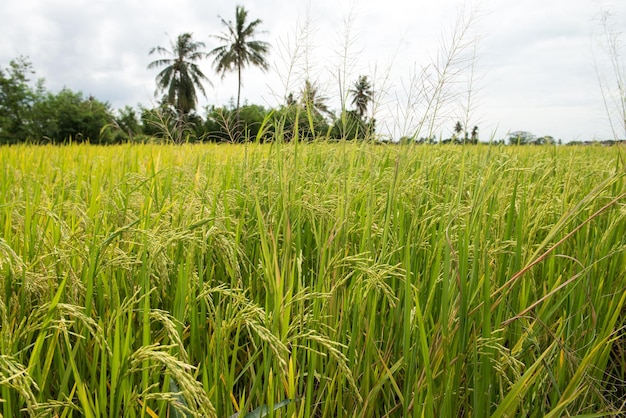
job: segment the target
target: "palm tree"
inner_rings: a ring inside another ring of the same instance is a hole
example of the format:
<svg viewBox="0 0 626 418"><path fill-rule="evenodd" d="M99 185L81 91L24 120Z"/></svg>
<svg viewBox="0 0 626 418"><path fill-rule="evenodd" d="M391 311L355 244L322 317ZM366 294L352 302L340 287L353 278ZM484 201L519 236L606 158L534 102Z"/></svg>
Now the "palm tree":
<svg viewBox="0 0 626 418"><path fill-rule="evenodd" d="M473 144L477 144L478 142L478 130L479 130L478 126L474 126L471 132L471 141Z"/></svg>
<svg viewBox="0 0 626 418"><path fill-rule="evenodd" d="M368 105L373 99L373 93L371 84L369 81L367 76L362 75L358 79L354 84L354 88L350 90L350 93L353 97L352 103L356 108L357 113L361 119L363 119L367 110Z"/></svg>
<svg viewBox="0 0 626 418"><path fill-rule="evenodd" d="M455 125L454 129L453 142L461 142L461 135L463 132L463 126L461 122L459 120Z"/></svg>
<svg viewBox="0 0 626 418"><path fill-rule="evenodd" d="M307 79L305 83L304 87L300 93L301 101L302 105L304 109L310 109L312 113L316 113L321 115L326 114L332 118L334 116L330 110L327 105L327 98L320 94L316 85L312 83Z"/></svg>
<svg viewBox="0 0 626 418"><path fill-rule="evenodd" d="M197 61L205 57L206 53L201 50L206 45L202 42L196 42L192 40L192 34L188 33L180 34L175 42L171 42L171 49L158 46L150 50L150 54L156 53L168 57L153 61L148 65L148 69L165 67L156 77L157 88L156 95L161 91L166 93L166 101L175 107L181 118L195 108L197 101L197 88L206 98L206 93L202 84L203 81L210 82L197 65Z"/></svg>
<svg viewBox="0 0 626 418"><path fill-rule="evenodd" d="M267 71L269 67L265 57L269 49L269 44L265 42L252 39L255 34L257 26L263 22L259 18L249 23L246 22L248 12L243 6L236 6L236 22L226 21L220 16L221 21L227 28L227 32L214 36L217 39L224 43L223 44L209 52L208 56L214 56L214 64L217 72L224 77L226 72L236 70L238 75L238 88L236 109L238 115L240 106L240 96L242 84L242 69L249 64L260 67L262 70Z"/></svg>

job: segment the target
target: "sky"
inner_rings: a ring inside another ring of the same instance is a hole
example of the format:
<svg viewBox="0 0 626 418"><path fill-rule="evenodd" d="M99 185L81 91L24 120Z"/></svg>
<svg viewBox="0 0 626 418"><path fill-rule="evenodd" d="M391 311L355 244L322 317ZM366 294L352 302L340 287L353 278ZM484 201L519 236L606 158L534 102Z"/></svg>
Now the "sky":
<svg viewBox="0 0 626 418"><path fill-rule="evenodd" d="M379 133L393 139L414 133L427 111L423 87L439 81L437 74L444 74L435 130L438 135L449 137L457 119L470 127L478 126L481 140L499 139L514 131L528 131L538 136L549 135L564 141L613 138L597 74L614 80L601 43L602 27L597 19L602 10L611 10L614 27L626 30L626 2L589 0L487 0L476 2L453 0L241 0L237 2L220 0L5 0L0 3L0 67L5 68L15 57L24 56L32 63L36 78L44 78L46 89L55 92L65 87L109 103L113 109L155 105L155 70L147 70L148 64L158 56L147 54L155 46L166 46L181 33L190 32L195 40L205 42L207 52L220 44L212 36L225 30L218 17L233 21L236 4L246 7L251 18L263 20L258 38L272 44L268 58L271 68L266 73L254 68L244 69L242 101L270 107L280 105L289 92L298 93L308 78L329 101L330 108L340 109L342 96L361 74L373 81L375 96L374 115ZM237 92L237 74L216 75L209 59L199 64L213 85L206 85L207 98L200 97L199 114L204 115L204 106L232 104ZM450 66L444 67L451 50L456 46Z"/></svg>

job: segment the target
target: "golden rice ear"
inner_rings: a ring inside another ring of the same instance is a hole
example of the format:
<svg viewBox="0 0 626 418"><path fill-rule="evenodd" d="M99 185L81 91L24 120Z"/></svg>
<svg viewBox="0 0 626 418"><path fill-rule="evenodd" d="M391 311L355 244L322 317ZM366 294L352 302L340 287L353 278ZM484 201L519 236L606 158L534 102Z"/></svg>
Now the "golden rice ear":
<svg viewBox="0 0 626 418"><path fill-rule="evenodd" d="M25 366L17 361L12 356L0 354L0 386L5 390L18 393L20 398L24 400L26 411L32 416L36 416L40 406L37 400L35 393L39 391L37 384L29 374Z"/></svg>
<svg viewBox="0 0 626 418"><path fill-rule="evenodd" d="M347 141L279 142L274 143L167 145L0 147L0 413L4 416L126 415L211 417L253 413L288 416L440 416L595 415L618 412L623 402L620 377L624 368L624 253L626 249L626 177L622 149L605 147L531 147L386 144Z"/></svg>

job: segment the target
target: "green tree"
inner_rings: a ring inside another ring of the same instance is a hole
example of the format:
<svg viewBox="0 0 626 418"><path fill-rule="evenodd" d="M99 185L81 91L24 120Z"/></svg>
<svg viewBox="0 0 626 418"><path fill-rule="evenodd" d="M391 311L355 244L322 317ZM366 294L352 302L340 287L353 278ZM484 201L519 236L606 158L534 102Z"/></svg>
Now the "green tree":
<svg viewBox="0 0 626 418"><path fill-rule="evenodd" d="M349 91L353 98L352 103L355 107L357 113L362 120L365 116L369 104L373 99L373 92L371 84L369 81L367 76L363 75L358 78L352 89Z"/></svg>
<svg viewBox="0 0 626 418"><path fill-rule="evenodd" d="M261 68L262 70L267 71L269 67L265 57L269 50L269 43L252 39L256 34L257 28L262 22L259 18L247 24L248 11L243 6L236 6L236 13L235 22L227 21L220 16L221 22L227 27L227 32L213 36L224 44L210 51L208 55L214 57L214 63L216 71L224 77L227 71L237 71L238 77L238 87L236 107L236 113L239 113L242 82L242 69L250 64Z"/></svg>
<svg viewBox="0 0 626 418"><path fill-rule="evenodd" d="M31 63L24 56L11 61L7 69L0 68L0 143L16 143L30 139L35 140L35 133L32 121L33 115L33 107L43 93L43 80L39 81L36 88L31 87L29 75L34 73Z"/></svg>
<svg viewBox="0 0 626 418"><path fill-rule="evenodd" d="M352 140L362 140L367 139L370 133L374 131L374 121L366 122L357 111L350 110L342 112L341 118L336 120L332 128L332 136L337 139Z"/></svg>
<svg viewBox="0 0 626 418"><path fill-rule="evenodd" d="M536 141L536 136L530 132L524 131L516 131L508 134L508 141L510 145L525 145L534 144Z"/></svg>
<svg viewBox="0 0 626 418"><path fill-rule="evenodd" d="M141 134L142 132L137 113L133 108L127 105L122 109L118 109L118 116L114 118L113 125L117 129L116 142L129 141L134 141L136 135Z"/></svg>
<svg viewBox="0 0 626 418"><path fill-rule="evenodd" d="M86 141L94 143L110 143L121 140L120 136L115 136L112 129L115 124L108 103L101 102L92 97L85 98L82 93L64 89L56 94L46 91L43 86L44 81L40 79L34 88L30 85L28 76L34 72L30 63L25 57L12 60L7 70L0 69L0 143L15 143L27 141L38 142L63 142L69 140L81 142Z"/></svg>
<svg viewBox="0 0 626 418"><path fill-rule="evenodd" d="M260 141L265 142L271 140L272 136L272 132L266 129L261 131L264 120L270 111L259 105L245 105L240 108L238 113L234 108L222 107L217 108L215 107L207 108L207 113L206 120L203 125L203 129L202 136L204 140L214 142L233 142L247 140L254 141L259 137ZM239 125L235 120L239 116Z"/></svg>
<svg viewBox="0 0 626 418"><path fill-rule="evenodd" d="M329 134L331 130L327 118L334 119L334 115L329 109L326 103L327 98L319 94L317 87L307 79L297 99L294 93L289 93L286 98L286 104L275 111L274 116L274 126L280 126L279 133L281 130L284 134L283 140L289 141L297 137L300 140L312 140L318 137Z"/></svg>
<svg viewBox="0 0 626 418"><path fill-rule="evenodd" d="M194 112L183 115L167 103L163 103L157 107L149 109L145 108L141 108L141 130L143 134L165 142L179 144L196 141L198 139L196 133L202 122L201 118Z"/></svg>
<svg viewBox="0 0 626 418"><path fill-rule="evenodd" d="M297 100L295 98L293 92L290 92L287 96L285 102L287 103L284 103L288 106L296 105L297 104Z"/></svg>
<svg viewBox="0 0 626 418"><path fill-rule="evenodd" d="M310 110L311 114L322 115L320 116L326 115L334 119L334 116L327 104L327 98L319 93L318 87L307 79L303 88L300 93L300 103L305 110Z"/></svg>
<svg viewBox="0 0 626 418"><path fill-rule="evenodd" d="M455 125L454 129L453 142L461 142L461 135L463 132L463 126L461 122L459 120Z"/></svg>
<svg viewBox="0 0 626 418"><path fill-rule="evenodd" d="M549 135L545 135L536 139L535 144L538 145L555 145L556 143L555 138Z"/></svg>
<svg viewBox="0 0 626 418"><path fill-rule="evenodd" d="M150 50L150 55L157 53L166 57L153 61L148 65L148 69L166 67L156 76L157 90L156 95L160 92L165 92L165 101L176 108L180 119L196 108L198 89L206 98L206 94L202 82L210 82L200 69L197 62L207 55L202 50L206 45L202 42L197 42L192 39L192 33L182 33L171 45L171 50L158 45Z"/></svg>
<svg viewBox="0 0 626 418"><path fill-rule="evenodd" d="M479 130L478 126L474 126L471 132L471 143L474 144L478 144L479 140L478 130Z"/></svg>
<svg viewBox="0 0 626 418"><path fill-rule="evenodd" d="M33 123L39 139L46 139L56 143L69 141L108 144L116 141L111 129L106 129L113 126L113 118L108 103L103 103L90 96L85 99L81 92L74 92L68 89L63 89L57 94L48 93L39 101L35 105L33 111Z"/></svg>
<svg viewBox="0 0 626 418"><path fill-rule="evenodd" d="M329 108L327 104L327 97L321 95L316 85L307 79L300 93L300 101L294 106L288 106L289 112L292 116L295 114L293 121L299 125L299 137L303 139L313 139L322 135L327 135L330 131L330 127L326 119L334 120L335 116Z"/></svg>

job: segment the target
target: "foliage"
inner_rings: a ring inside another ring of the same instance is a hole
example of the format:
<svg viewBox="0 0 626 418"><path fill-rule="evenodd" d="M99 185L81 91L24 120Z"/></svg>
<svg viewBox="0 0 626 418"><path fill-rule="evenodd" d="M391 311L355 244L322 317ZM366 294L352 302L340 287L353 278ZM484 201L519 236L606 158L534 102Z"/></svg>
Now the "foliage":
<svg viewBox="0 0 626 418"><path fill-rule="evenodd" d="M522 131L517 131L508 134L507 138L509 145L556 145L557 143L553 137L549 135L538 137L530 132Z"/></svg>
<svg viewBox="0 0 626 418"><path fill-rule="evenodd" d="M275 139L279 137L285 142L289 142L296 139L299 141L309 141L322 138L323 139L327 138L330 130L329 124L325 117L317 110L312 106L304 106L300 103L296 103L279 108L274 114L274 125L278 135Z"/></svg>
<svg viewBox="0 0 626 418"><path fill-rule="evenodd" d="M108 104L99 101L93 97L85 98L82 93L64 89L55 94L46 90L41 79L34 87L30 85L28 76L33 73L32 64L24 57L11 61L8 71L0 69L0 144L11 144L28 141L33 143L48 142L59 143L71 141L104 144L115 142L117 138L110 128L114 121Z"/></svg>
<svg viewBox="0 0 626 418"><path fill-rule="evenodd" d="M536 139L535 144L536 145L555 145L556 143L555 139L553 137L549 135L545 135Z"/></svg>
<svg viewBox="0 0 626 418"><path fill-rule="evenodd" d="M478 130L478 126L474 126L470 132L468 132L468 127L463 126L462 122L457 121L453 129L453 134L451 138L444 139L441 143L448 144L474 144L474 145L479 143ZM423 143L428 143L428 141L420 141ZM433 144L433 141L429 142Z"/></svg>
<svg viewBox="0 0 626 418"><path fill-rule="evenodd" d="M366 122L357 111L344 111L341 115L333 124L331 137L335 139L352 140L360 140L371 139L375 129L375 121Z"/></svg>
<svg viewBox="0 0 626 418"><path fill-rule="evenodd" d="M216 142L239 142L256 141L257 139L262 142L270 141L272 137L272 131L262 131L263 124L270 111L259 105L245 105L238 110L226 107L222 107L218 108L214 107L207 109L206 121L204 123L201 136L205 141Z"/></svg>
<svg viewBox="0 0 626 418"><path fill-rule="evenodd" d="M356 112L362 120L365 116L367 111L368 105L372 102L373 98L373 92L371 84L367 76L363 75L358 78L350 92L353 97L352 104L356 107Z"/></svg>
<svg viewBox="0 0 626 418"><path fill-rule="evenodd" d="M185 114L180 114L174 107L164 104L160 106L150 109L143 108L141 115L141 131L146 135L160 142L179 144L190 142L196 142L202 139L203 133L202 127L204 122L201 117L193 111Z"/></svg>
<svg viewBox="0 0 626 418"><path fill-rule="evenodd" d="M149 64L148 69L166 67L156 76L157 88L157 93L165 92L164 102L173 106L181 115L185 115L195 109L197 102L197 90L206 96L202 82L209 82L208 78L201 71L197 63L201 59L206 55L202 50L206 44L194 41L191 33L183 33L177 37L176 42L171 42L170 49L158 46L150 50L150 54L156 53L168 57L153 61Z"/></svg>
<svg viewBox="0 0 626 418"><path fill-rule="evenodd" d="M510 145L526 145L531 144L535 142L537 137L533 134L529 132L525 131L517 131L508 133L507 138Z"/></svg>
<svg viewBox="0 0 626 418"><path fill-rule="evenodd" d="M373 145L365 142L309 143L275 141L271 144L214 144L90 146L4 146L0 156L0 407L2 416L212 417L245 416L252 411L292 417L606 416L619 414L624 402L626 211L625 167L617 147L430 147Z"/></svg>
<svg viewBox="0 0 626 418"><path fill-rule="evenodd" d="M364 117L373 93L367 76L360 76L352 90L354 110L344 110L336 116L328 107L328 101L313 82L307 79L298 95L288 94L285 105L275 109L268 109L262 106L245 104L238 112L236 106L209 107L204 117L188 108L183 112L175 105L190 101L178 95L175 87L187 84L178 81L182 76L193 84L198 81L198 87L204 92L201 82L202 74L190 75L198 66L178 60L185 58L196 60L204 55L199 49L205 44L192 41L190 34L182 34L172 46L173 51L181 50L175 58L154 61L151 66L171 64L160 73L162 82L169 81L168 94L172 92L174 105L168 102L168 97L159 105L152 109L140 107L138 111L128 106L113 113L108 104L91 97L85 98L82 93L64 89L55 95L45 90L43 79L31 86L29 75L33 73L32 66L25 57L19 58L11 62L8 69L0 69L0 145L23 142L40 143L87 142L101 144L128 142L240 142L255 141L266 142L278 139L288 142L296 138L307 141L321 138L335 140L341 139L376 140L376 119ZM524 131L509 133L507 140L510 144L554 145L556 141L549 135L539 137ZM452 138L440 140L443 144L478 143L478 127L474 126L468 135L468 128L457 122ZM404 136L398 142L433 143L441 142L432 134L428 137ZM164 48L156 47L151 52L174 54ZM174 75L182 67L187 68L185 74ZM193 92L193 103L197 99ZM242 17L240 8L237 16Z"/></svg>
<svg viewBox="0 0 626 418"><path fill-rule="evenodd" d="M479 140L479 130L478 126L474 126L472 129L471 133L470 140L472 144L478 144Z"/></svg>
<svg viewBox="0 0 626 418"><path fill-rule="evenodd" d="M15 143L29 139L33 139L34 131L32 124L33 115L32 109L40 94L43 87L41 82L36 89L30 86L28 76L33 73L31 63L24 57L20 57L11 61L8 68L4 70L0 67L0 143Z"/></svg>
<svg viewBox="0 0 626 418"><path fill-rule="evenodd" d="M88 142L98 144L106 144L111 143L115 140L110 131L106 130L112 120L108 104L100 102L92 97L84 98L81 92L73 92L68 89L63 89L57 94L48 93L34 105L35 118L40 138L46 138L55 143L71 142Z"/></svg>
<svg viewBox="0 0 626 418"><path fill-rule="evenodd" d="M307 115L310 115L315 118L318 117L326 117L334 118L334 114L330 110L327 103L328 99L320 93L318 86L314 83L307 79L300 93L300 100L298 104L302 107ZM288 102L293 102L293 96L288 97Z"/></svg>
<svg viewBox="0 0 626 418"><path fill-rule="evenodd" d="M259 18L249 23L247 22L248 12L243 6L236 6L235 22L227 21L220 17L221 22L227 28L227 32L214 37L223 44L210 51L208 55L214 57L214 63L216 71L224 76L227 71L236 71L238 75L238 87L236 107L237 112L239 111L242 82L242 69L250 64L266 70L270 67L266 60L266 56L269 50L269 43L253 39L256 34L257 28L262 22Z"/></svg>
<svg viewBox="0 0 626 418"><path fill-rule="evenodd" d="M137 136L141 134L142 132L140 121L138 116L136 110L129 106L126 106L122 109L118 110L118 116L114 118L113 124L116 129L116 135L115 142L119 143L122 142L132 142L136 140Z"/></svg>

